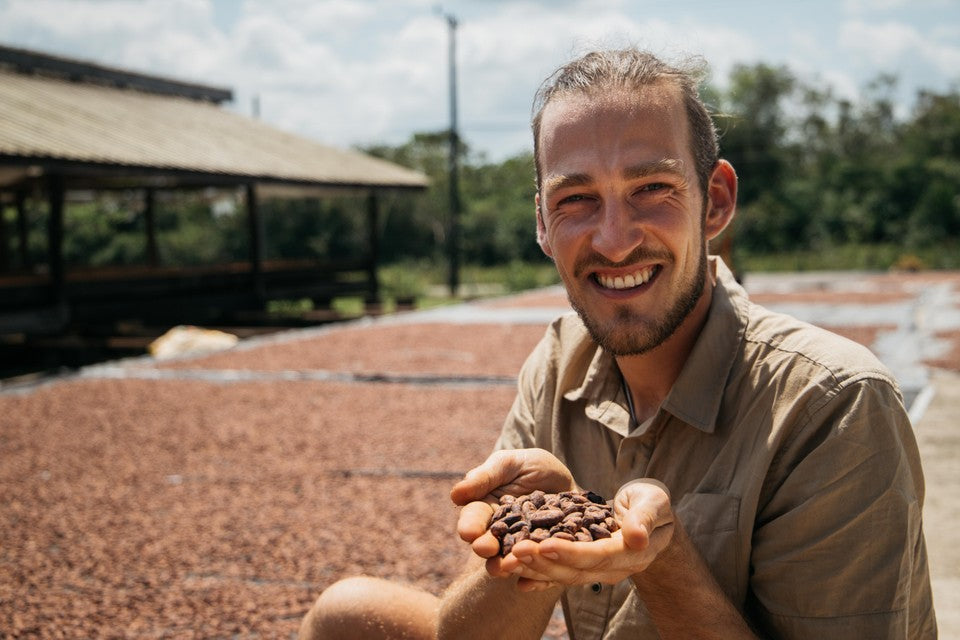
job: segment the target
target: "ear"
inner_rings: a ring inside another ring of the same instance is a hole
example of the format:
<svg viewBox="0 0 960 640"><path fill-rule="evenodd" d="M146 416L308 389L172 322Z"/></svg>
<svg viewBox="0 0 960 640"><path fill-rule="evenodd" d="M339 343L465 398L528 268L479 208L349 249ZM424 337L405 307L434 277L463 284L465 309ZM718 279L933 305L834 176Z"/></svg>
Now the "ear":
<svg viewBox="0 0 960 640"><path fill-rule="evenodd" d="M714 238L722 232L732 220L735 213L737 190L737 178L734 168L728 161L720 159L714 168L708 184L707 205L704 228L704 232L707 240Z"/></svg>
<svg viewBox="0 0 960 640"><path fill-rule="evenodd" d="M552 252L546 234L546 230L541 208L540 197L539 190L535 195L536 222L537 226L537 241L542 250L548 257L553 258Z"/></svg>

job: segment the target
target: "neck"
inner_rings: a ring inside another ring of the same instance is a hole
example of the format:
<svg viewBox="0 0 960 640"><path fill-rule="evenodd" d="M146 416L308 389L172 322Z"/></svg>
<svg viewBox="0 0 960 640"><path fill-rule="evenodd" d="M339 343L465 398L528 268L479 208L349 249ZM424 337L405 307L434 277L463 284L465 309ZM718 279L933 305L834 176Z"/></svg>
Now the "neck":
<svg viewBox="0 0 960 640"><path fill-rule="evenodd" d="M637 421L642 422L654 414L666 398L679 375L687 359L706 320L711 302L715 278L711 268L704 290L693 310L670 337L654 349L642 354L629 356L619 356L615 358L632 398Z"/></svg>

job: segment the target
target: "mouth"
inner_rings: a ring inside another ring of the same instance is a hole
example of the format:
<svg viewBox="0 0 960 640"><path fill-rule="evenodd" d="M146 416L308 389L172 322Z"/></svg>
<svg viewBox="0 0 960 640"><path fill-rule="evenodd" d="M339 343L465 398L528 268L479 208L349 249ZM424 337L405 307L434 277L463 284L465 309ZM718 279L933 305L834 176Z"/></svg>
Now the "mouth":
<svg viewBox="0 0 960 640"><path fill-rule="evenodd" d="M615 291L624 291L640 287L647 283L657 275L661 269L660 264L639 269L630 273L614 276L595 273L591 276L594 281L600 288Z"/></svg>

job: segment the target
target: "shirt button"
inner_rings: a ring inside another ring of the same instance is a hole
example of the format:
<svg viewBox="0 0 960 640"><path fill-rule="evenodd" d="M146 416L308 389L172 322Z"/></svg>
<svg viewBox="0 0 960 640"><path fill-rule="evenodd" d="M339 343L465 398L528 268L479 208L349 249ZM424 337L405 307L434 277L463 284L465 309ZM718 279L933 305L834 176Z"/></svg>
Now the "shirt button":
<svg viewBox="0 0 960 640"><path fill-rule="evenodd" d="M591 591L592 589L593 593L597 594L601 593L602 589L603 588L601 583L593 583L591 586Z"/></svg>

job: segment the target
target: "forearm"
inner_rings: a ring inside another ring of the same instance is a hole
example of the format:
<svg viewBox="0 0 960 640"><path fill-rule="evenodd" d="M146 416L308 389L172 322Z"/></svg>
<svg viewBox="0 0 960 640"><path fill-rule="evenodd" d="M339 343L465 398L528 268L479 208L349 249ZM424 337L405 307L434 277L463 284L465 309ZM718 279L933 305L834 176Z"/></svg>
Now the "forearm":
<svg viewBox="0 0 960 640"><path fill-rule="evenodd" d="M476 639L503 638L513 640L540 640L562 591L558 588L543 591L523 592L517 589L517 577L496 578L487 573L481 560L471 561L468 569L447 591L442 598L438 628L438 640L459 639L467 640Z"/></svg>
<svg viewBox="0 0 960 640"><path fill-rule="evenodd" d="M670 544L645 571L633 576L633 581L659 633L662 640L685 639L689 638L727 640L744 640L757 638L738 610L721 589L704 561L688 537L679 521Z"/></svg>

